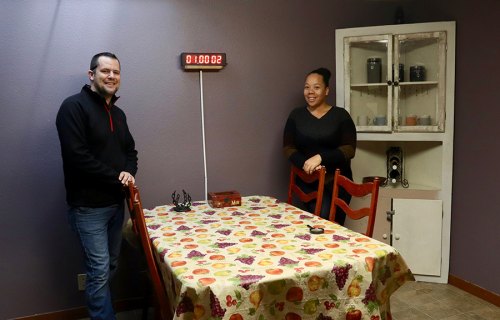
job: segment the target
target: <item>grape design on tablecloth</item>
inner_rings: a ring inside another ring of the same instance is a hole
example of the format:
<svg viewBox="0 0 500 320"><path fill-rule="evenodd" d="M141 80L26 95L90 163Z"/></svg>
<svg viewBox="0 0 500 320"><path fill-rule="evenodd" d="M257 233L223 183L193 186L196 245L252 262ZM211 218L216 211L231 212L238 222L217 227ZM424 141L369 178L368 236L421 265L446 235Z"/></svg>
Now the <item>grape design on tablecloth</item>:
<svg viewBox="0 0 500 320"><path fill-rule="evenodd" d="M376 300L375 286L374 286L373 282L371 282L368 289L365 292L365 298L361 301L366 305L371 302L375 302Z"/></svg>
<svg viewBox="0 0 500 320"><path fill-rule="evenodd" d="M202 220L201 223L204 224L216 223L220 221L218 220Z"/></svg>
<svg viewBox="0 0 500 320"><path fill-rule="evenodd" d="M280 266L293 265L299 264L298 263L298 261L295 261L288 258L282 257L281 259L280 257L279 264Z"/></svg>
<svg viewBox="0 0 500 320"><path fill-rule="evenodd" d="M252 265L255 259L255 257L253 256L240 256L234 260L240 261L240 262L248 265Z"/></svg>
<svg viewBox="0 0 500 320"><path fill-rule="evenodd" d="M377 301L376 292L376 288L373 282L371 282L368 288L365 292L365 297L362 301L367 307L367 308L370 313L378 307L379 302Z"/></svg>
<svg viewBox="0 0 500 320"><path fill-rule="evenodd" d="M289 224L274 224L271 226L277 229L279 229L284 228L290 226Z"/></svg>
<svg viewBox="0 0 500 320"><path fill-rule="evenodd" d="M177 307L175 312L177 317L183 313L192 312L194 311L194 306L191 299L185 295L183 295L181 300Z"/></svg>
<svg viewBox="0 0 500 320"><path fill-rule="evenodd" d="M349 237L345 237L337 235L333 235L332 238L335 241L343 241L351 239Z"/></svg>
<svg viewBox="0 0 500 320"><path fill-rule="evenodd" d="M162 261L166 261L165 258L166 254L171 250L167 248L166 248L164 249L160 252L160 256Z"/></svg>
<svg viewBox="0 0 500 320"><path fill-rule="evenodd" d="M225 230L220 230L216 231L217 233L227 236L230 234L231 234L232 231L228 229L223 229Z"/></svg>
<svg viewBox="0 0 500 320"><path fill-rule="evenodd" d="M251 234L250 235L254 237L257 236L264 236L268 233L260 232L262 231L253 230Z"/></svg>
<svg viewBox="0 0 500 320"><path fill-rule="evenodd" d="M259 281L263 278L265 277L261 275L238 275L238 277L240 280L240 285L247 290L249 289L250 285Z"/></svg>
<svg viewBox="0 0 500 320"><path fill-rule="evenodd" d="M222 249L228 247L236 245L236 243L216 243L215 246Z"/></svg>
<svg viewBox="0 0 500 320"><path fill-rule="evenodd" d="M211 312L211 316L216 318L220 318L224 317L225 313L226 313L226 309L223 309L221 305L219 300L212 291L211 289L210 292L210 302Z"/></svg>
<svg viewBox="0 0 500 320"><path fill-rule="evenodd" d="M190 259L197 258L202 258L207 254L204 254L196 250L191 250L193 251L190 251L186 257Z"/></svg>
<svg viewBox="0 0 500 320"><path fill-rule="evenodd" d="M323 315L323 313L319 313L321 314L315 319L318 320L333 320L333 318L332 317Z"/></svg>
<svg viewBox="0 0 500 320"><path fill-rule="evenodd" d="M303 240L307 240L307 241L311 240L311 235L309 234L304 234L300 235L296 235L295 238L298 238Z"/></svg>
<svg viewBox="0 0 500 320"><path fill-rule="evenodd" d="M333 273L334 271L336 283L340 291L343 289L347 280L349 276L349 271L352 267L352 265L348 264L347 264L343 266L334 266L332 270Z"/></svg>
<svg viewBox="0 0 500 320"><path fill-rule="evenodd" d="M300 250L307 254L312 255L316 254L316 253L324 251L325 249L309 248L304 248Z"/></svg>

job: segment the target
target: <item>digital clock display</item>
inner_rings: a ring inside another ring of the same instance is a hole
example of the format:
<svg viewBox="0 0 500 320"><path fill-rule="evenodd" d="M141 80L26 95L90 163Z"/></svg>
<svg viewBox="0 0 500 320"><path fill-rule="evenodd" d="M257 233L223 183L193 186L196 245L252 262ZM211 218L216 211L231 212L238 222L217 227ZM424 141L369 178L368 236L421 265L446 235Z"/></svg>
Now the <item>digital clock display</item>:
<svg viewBox="0 0 500 320"><path fill-rule="evenodd" d="M185 53L187 52L181 54L181 63L182 67L186 70L202 70L207 69L217 70L221 69L226 66L226 53Z"/></svg>

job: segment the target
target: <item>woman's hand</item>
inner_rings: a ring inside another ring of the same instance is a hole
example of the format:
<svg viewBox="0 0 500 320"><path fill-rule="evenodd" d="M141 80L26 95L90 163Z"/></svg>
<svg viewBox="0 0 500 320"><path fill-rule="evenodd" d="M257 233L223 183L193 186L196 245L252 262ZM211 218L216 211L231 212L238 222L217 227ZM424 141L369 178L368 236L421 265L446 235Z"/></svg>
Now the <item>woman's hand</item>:
<svg viewBox="0 0 500 320"><path fill-rule="evenodd" d="M133 175L127 172L123 171L119 173L119 178L118 178L123 185L126 186L130 183L135 184L135 178L132 176Z"/></svg>
<svg viewBox="0 0 500 320"><path fill-rule="evenodd" d="M319 170L321 167L322 157L318 154L314 156L305 161L303 168L304 171L309 174L313 173L315 170Z"/></svg>

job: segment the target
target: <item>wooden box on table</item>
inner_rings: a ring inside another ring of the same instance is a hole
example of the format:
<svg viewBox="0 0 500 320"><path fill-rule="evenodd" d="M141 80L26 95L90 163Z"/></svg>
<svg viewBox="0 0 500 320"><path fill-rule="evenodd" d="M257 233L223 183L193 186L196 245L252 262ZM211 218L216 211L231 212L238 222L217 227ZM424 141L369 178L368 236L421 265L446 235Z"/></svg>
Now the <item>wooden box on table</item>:
<svg viewBox="0 0 500 320"><path fill-rule="evenodd" d="M241 206L241 196L238 191L231 190L233 191L215 192L208 192L208 204L213 208L219 208L235 206Z"/></svg>

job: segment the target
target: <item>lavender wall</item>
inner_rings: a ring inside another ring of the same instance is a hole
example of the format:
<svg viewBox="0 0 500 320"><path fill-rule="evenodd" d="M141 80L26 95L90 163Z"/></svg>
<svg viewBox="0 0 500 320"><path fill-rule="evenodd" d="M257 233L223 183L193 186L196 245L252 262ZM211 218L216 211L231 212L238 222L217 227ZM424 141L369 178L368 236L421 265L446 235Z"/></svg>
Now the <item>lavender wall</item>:
<svg viewBox="0 0 500 320"><path fill-rule="evenodd" d="M314 1L260 0L157 0L19 1L0 1L0 60L2 64L0 98L0 142L2 146L0 200L3 204L0 216L0 319L77 307L84 304L83 293L76 291L76 274L83 272L77 243L67 224L60 153L54 121L59 105L65 97L78 91L87 80L85 74L91 55L103 50L116 52L122 61L122 85L119 104L126 112L140 153L138 181L146 207L169 202L172 190L187 189L196 200L204 197L199 80L199 74L180 71L179 54L184 51L225 51L229 65L219 73L203 73L208 173L208 188L215 191L237 189L244 195L266 194L285 199L287 165L281 154L281 134L285 119L291 109L302 104L302 86L305 73L321 65L335 70L334 29L392 23L395 3L383 1L318 0ZM490 278L499 260L490 254L499 248L497 238L489 238L492 244L478 250L474 235L494 234L499 221L493 201L484 201L479 211L469 199L495 199L493 181L498 179L499 171L488 173L494 176L478 179L474 167L484 166L483 155L486 150L499 156L492 140L500 135L494 122L500 112L494 106L500 98L489 79L498 73L498 45L492 41L499 27L490 8L478 9L477 18L458 0L452 9L444 6L445 1L432 1L422 10L410 1L403 1L413 22L457 20L458 30L455 165L451 273L495 292L500 292L500 284ZM121 270L114 284L117 300L141 295L137 256L125 245ZM488 17L489 30L479 16ZM498 8L498 1L482 1ZM496 55L491 50L491 45L496 45ZM486 261L479 268L477 261Z"/></svg>

